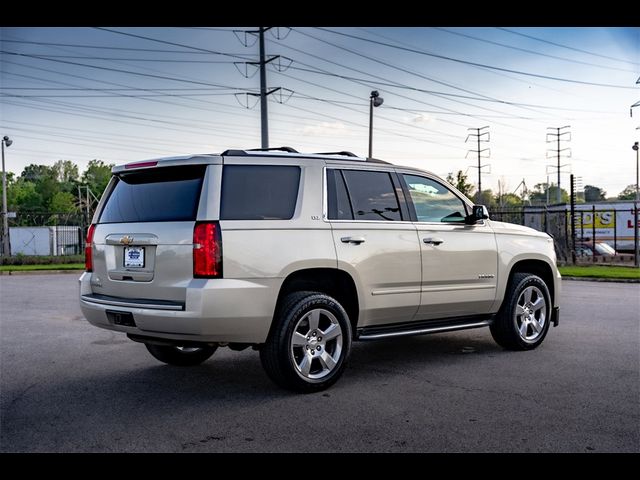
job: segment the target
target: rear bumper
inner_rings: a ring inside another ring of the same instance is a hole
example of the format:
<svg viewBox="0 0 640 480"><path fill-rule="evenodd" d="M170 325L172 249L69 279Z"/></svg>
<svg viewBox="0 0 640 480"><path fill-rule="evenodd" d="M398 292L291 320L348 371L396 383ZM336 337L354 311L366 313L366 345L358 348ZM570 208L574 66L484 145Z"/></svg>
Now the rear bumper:
<svg viewBox="0 0 640 480"><path fill-rule="evenodd" d="M149 336L163 339L208 342L265 343L271 325L277 296L272 292L278 292L282 279L263 279L252 281L233 279L194 279L187 284L184 309L179 310L175 309L157 308L163 305L145 305L135 306L118 299L113 301L93 296L90 283L91 273L86 272L79 278L80 290L80 307L86 319L95 326L136 335ZM131 313L135 322L135 327L114 324L106 310Z"/></svg>

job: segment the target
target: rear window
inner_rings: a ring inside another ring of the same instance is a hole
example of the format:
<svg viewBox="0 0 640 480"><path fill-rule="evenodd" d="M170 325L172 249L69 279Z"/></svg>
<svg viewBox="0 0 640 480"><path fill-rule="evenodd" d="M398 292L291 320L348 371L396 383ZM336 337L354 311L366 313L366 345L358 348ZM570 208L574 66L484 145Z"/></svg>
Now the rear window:
<svg viewBox="0 0 640 480"><path fill-rule="evenodd" d="M225 220L274 220L291 219L294 213L297 199L300 179L300 168L296 166L250 165L225 165L223 169L220 219Z"/></svg>
<svg viewBox="0 0 640 480"><path fill-rule="evenodd" d="M99 221L101 223L159 222L164 221L187 221L196 219L201 187L206 166L186 166L184 167L167 167L134 172L127 172L119 175L115 186L107 200Z"/></svg>

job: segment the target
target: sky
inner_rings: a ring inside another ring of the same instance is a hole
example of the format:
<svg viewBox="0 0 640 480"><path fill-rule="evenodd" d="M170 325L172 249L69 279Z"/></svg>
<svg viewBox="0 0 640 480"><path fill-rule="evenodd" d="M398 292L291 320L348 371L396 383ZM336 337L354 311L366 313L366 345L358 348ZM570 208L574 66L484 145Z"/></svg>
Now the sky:
<svg viewBox="0 0 640 480"><path fill-rule="evenodd" d="M549 128L568 126L561 146L570 157L561 159L561 187L568 187L570 172L581 178L582 185L597 185L613 197L635 181L636 155L631 146L640 139L640 106L629 110L640 98L640 28L582 27L524 28L508 27L435 27L274 27L265 33L266 55L277 56L267 67L267 88L281 88L268 97L269 146L290 146L301 152L350 151L366 157L368 149L370 92L376 89L385 102L373 112L373 156L397 164L419 167L442 176L462 169L477 186L477 148L471 129L488 126L488 142L484 142L482 188L521 193L523 181L530 190L535 184L556 181L555 141L547 144ZM58 160L73 160L82 171L93 158L117 164L144 159L260 147L259 75L256 65L259 49L254 27L98 28L19 28L0 28L0 135L7 135L15 142L5 151L7 170L18 174L30 163L51 165Z"/></svg>

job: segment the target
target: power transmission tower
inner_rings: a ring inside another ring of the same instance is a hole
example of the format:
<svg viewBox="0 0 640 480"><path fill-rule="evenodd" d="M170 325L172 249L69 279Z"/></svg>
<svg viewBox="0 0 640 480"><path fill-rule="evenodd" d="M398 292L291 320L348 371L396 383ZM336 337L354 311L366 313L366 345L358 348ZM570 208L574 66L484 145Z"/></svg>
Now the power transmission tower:
<svg viewBox="0 0 640 480"><path fill-rule="evenodd" d="M552 143L555 141L557 145L557 149L547 149L547 158L557 157L557 167L553 167L557 169L557 203L561 203L561 168L567 164L563 165L559 164L562 157L567 158L571 158L571 151L570 147L560 148L560 141L571 141L571 131L561 131L571 127L568 125L562 127L547 127L548 130L555 130L555 133L549 132L546 133L546 143ZM567 134L569 138L561 138ZM561 152L568 152L564 154Z"/></svg>
<svg viewBox="0 0 640 480"><path fill-rule="evenodd" d="M246 77L250 76L246 67L249 65L258 66L260 74L260 93L246 93L247 96L254 96L259 97L261 112L261 148L269 148L268 119L268 113L267 96L283 89L280 87L270 89L267 87L266 66L270 63L277 59L280 60L276 68L280 71L286 70L292 61L289 58L289 63L286 67L282 68L280 58L286 58L279 55L267 56L265 52L265 33L274 27L260 27L256 30L239 31L233 30L236 37L243 43L245 47L253 46L256 42L249 44L248 39L248 35L256 37L259 43L259 61L255 62L243 62L245 66ZM277 38L285 38L280 36L278 28ZM244 33L244 39L237 34ZM292 94L293 92L288 90Z"/></svg>
<svg viewBox="0 0 640 480"><path fill-rule="evenodd" d="M477 144L477 148L474 150L469 150L465 158L467 158L470 153L477 153L477 166L469 166L472 168L478 168L478 190L476 195L477 203L480 203L481 199L482 189L481 179L482 169L490 166L489 164L481 165L481 158L490 158L490 148L481 149L481 142L489 143L490 139L490 135L489 131L481 131L490 128L488 126L477 128L468 128L467 131L475 131L476 133L468 134L465 140L465 144L471 138L475 137ZM486 153L486 155L482 155ZM490 173L490 171L486 173Z"/></svg>

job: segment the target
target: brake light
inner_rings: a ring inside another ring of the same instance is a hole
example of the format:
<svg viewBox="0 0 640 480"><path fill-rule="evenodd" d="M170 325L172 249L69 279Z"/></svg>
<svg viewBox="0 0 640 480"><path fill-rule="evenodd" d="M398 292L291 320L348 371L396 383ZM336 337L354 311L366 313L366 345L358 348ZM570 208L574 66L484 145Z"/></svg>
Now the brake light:
<svg viewBox="0 0 640 480"><path fill-rule="evenodd" d="M157 166L158 161L143 161L145 162L140 162L125 164L125 169L141 168L148 167L153 167Z"/></svg>
<svg viewBox="0 0 640 480"><path fill-rule="evenodd" d="M91 224L88 230L86 239L85 250L85 268L87 272L93 272L92 257L92 245L94 233L96 225L95 224Z"/></svg>
<svg viewBox="0 0 640 480"><path fill-rule="evenodd" d="M194 228L193 241L193 272L194 278L222 278L222 243L219 222L197 222Z"/></svg>

